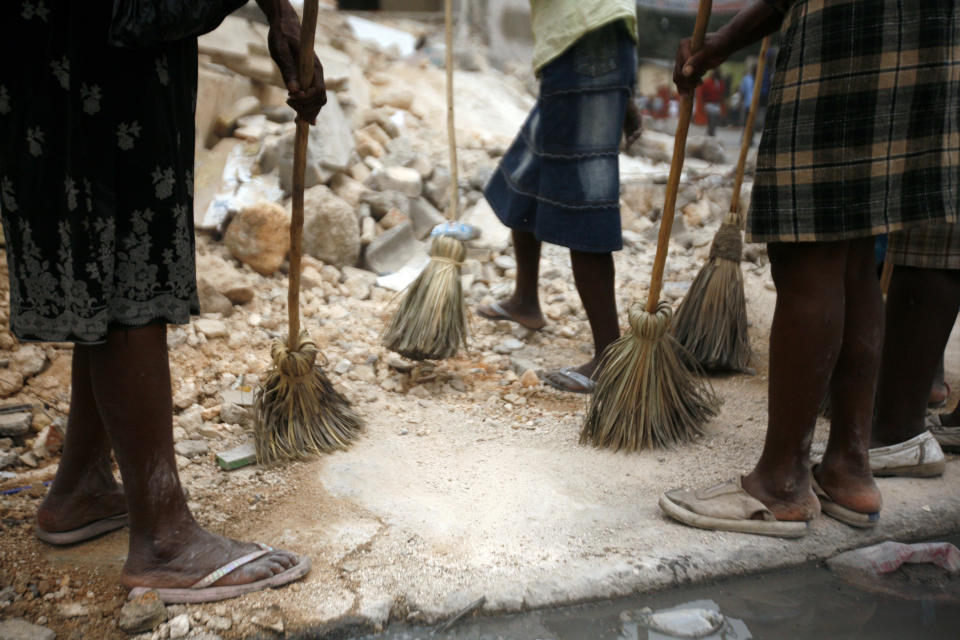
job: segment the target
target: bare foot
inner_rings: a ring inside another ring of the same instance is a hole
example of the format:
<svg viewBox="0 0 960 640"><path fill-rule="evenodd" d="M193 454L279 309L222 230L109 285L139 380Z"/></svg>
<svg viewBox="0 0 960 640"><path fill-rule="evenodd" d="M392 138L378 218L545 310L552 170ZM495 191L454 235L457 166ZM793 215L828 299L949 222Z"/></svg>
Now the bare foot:
<svg viewBox="0 0 960 640"><path fill-rule="evenodd" d="M950 394L950 388L948 384L942 380L933 382L928 399L928 407L935 408L943 407L946 403Z"/></svg>
<svg viewBox="0 0 960 640"><path fill-rule="evenodd" d="M511 298L486 306L482 306L477 309L477 315L492 320L505 320L515 322L531 330L537 331L546 325L546 321L539 307L528 308Z"/></svg>
<svg viewBox="0 0 960 640"><path fill-rule="evenodd" d="M754 471L742 478L742 486L748 493L762 502L774 515L778 520L787 521L809 521L815 518L820 512L819 501L812 490L808 474L805 478L799 479L789 487L771 488L766 481Z"/></svg>
<svg viewBox="0 0 960 640"><path fill-rule="evenodd" d="M111 474L106 478L91 476L70 489L68 493L50 491L39 508L37 515L37 522L40 529L52 533L71 531L96 521L127 513L127 505L122 487L114 481Z"/></svg>
<svg viewBox="0 0 960 640"><path fill-rule="evenodd" d="M261 549L257 545L240 542L211 533L203 529L194 521L171 529L171 535L148 541L131 539L131 550L121 576L121 582L125 587L178 588L187 588L223 566L247 554ZM274 550L251 562L231 571L211 586L227 586L245 584L269 578L295 566L299 560L295 554L281 550Z"/></svg>

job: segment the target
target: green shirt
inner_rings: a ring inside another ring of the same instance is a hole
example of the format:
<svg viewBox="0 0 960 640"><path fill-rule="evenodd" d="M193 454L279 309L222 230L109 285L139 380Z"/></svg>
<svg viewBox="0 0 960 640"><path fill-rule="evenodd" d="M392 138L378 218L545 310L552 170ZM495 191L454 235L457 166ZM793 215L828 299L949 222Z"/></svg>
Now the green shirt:
<svg viewBox="0 0 960 640"><path fill-rule="evenodd" d="M530 0L532 25L535 43L533 59L534 70L538 75L542 67L560 55L585 34L616 20L624 19L633 38L637 40L636 0Z"/></svg>

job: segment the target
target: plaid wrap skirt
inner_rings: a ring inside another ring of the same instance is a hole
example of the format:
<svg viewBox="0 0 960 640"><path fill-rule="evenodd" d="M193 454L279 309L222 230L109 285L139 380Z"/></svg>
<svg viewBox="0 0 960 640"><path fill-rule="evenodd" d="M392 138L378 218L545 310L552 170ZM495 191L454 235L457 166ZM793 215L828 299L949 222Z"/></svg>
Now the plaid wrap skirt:
<svg viewBox="0 0 960 640"><path fill-rule="evenodd" d="M784 5L786 11L762 140L759 147L747 229L748 242L792 242L844 240L898 230L917 223L956 221L960 196L960 23L955 0L921 0L905 3L894 0L798 0Z"/></svg>
<svg viewBox="0 0 960 640"><path fill-rule="evenodd" d="M960 224L933 223L916 226L891 234L888 242L887 257L894 265L932 269L960 270Z"/></svg>

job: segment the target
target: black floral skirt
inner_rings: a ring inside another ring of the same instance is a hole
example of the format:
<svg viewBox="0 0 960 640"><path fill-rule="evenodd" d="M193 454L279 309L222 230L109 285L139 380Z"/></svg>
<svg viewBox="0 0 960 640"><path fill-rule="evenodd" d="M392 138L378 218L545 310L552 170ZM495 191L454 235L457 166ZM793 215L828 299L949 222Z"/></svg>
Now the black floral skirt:
<svg viewBox="0 0 960 640"><path fill-rule="evenodd" d="M121 50L105 44L111 3L73 0L9 0L0 7L0 137L0 198L10 278L10 328L20 340L69 341L90 344L103 342L109 329L138 327L159 322L186 323L199 307L196 290L193 223L194 114L197 82L197 52L195 39L149 49Z"/></svg>

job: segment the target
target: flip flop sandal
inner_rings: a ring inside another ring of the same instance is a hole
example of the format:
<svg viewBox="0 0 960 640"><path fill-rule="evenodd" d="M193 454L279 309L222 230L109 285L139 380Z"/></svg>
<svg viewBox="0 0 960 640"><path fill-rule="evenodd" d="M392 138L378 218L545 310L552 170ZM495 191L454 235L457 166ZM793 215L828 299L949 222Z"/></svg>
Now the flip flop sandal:
<svg viewBox="0 0 960 640"><path fill-rule="evenodd" d="M679 489L666 492L659 498L659 506L668 516L684 524L704 529L754 534L785 538L796 538L805 536L809 531L809 521L779 521L765 505L742 488L742 478L738 478L709 488L697 490Z"/></svg>
<svg viewBox="0 0 960 640"><path fill-rule="evenodd" d="M308 573L312 565L309 558L297 555L298 563L289 569L264 579L245 584L215 587L211 585L237 569L252 562L275 550L268 545L257 543L260 549L240 557L226 564L187 588L167 588L135 587L129 592L128 599L132 599L150 590L155 590L162 601L167 604L182 603L203 603L223 600L270 588L276 588L291 583Z"/></svg>
<svg viewBox="0 0 960 640"><path fill-rule="evenodd" d="M80 543L121 528L128 525L128 514L124 514L96 520L76 529L62 532L51 532L44 530L38 526L35 529L35 535L42 541L54 545L70 545Z"/></svg>
<svg viewBox="0 0 960 640"><path fill-rule="evenodd" d="M875 527L879 521L880 512L865 513L852 510L833 501L817 482L814 473L818 465L811 468L812 488L820 503L822 512L831 517L843 523L856 528L866 529Z"/></svg>
<svg viewBox="0 0 960 640"><path fill-rule="evenodd" d="M562 391L581 394L591 394L595 391L596 385L596 381L578 372L572 367L565 367L557 370L546 372L541 372L538 374L541 379L549 385ZM558 376L577 384L581 387L580 389L572 388L559 383L553 380L550 376Z"/></svg>
<svg viewBox="0 0 960 640"><path fill-rule="evenodd" d="M531 327L518 320L505 310L499 302L494 302L487 306L494 313L485 313L479 307L476 311L476 314L483 318L494 321L503 320L513 322L532 331L539 331L543 327L537 328Z"/></svg>

